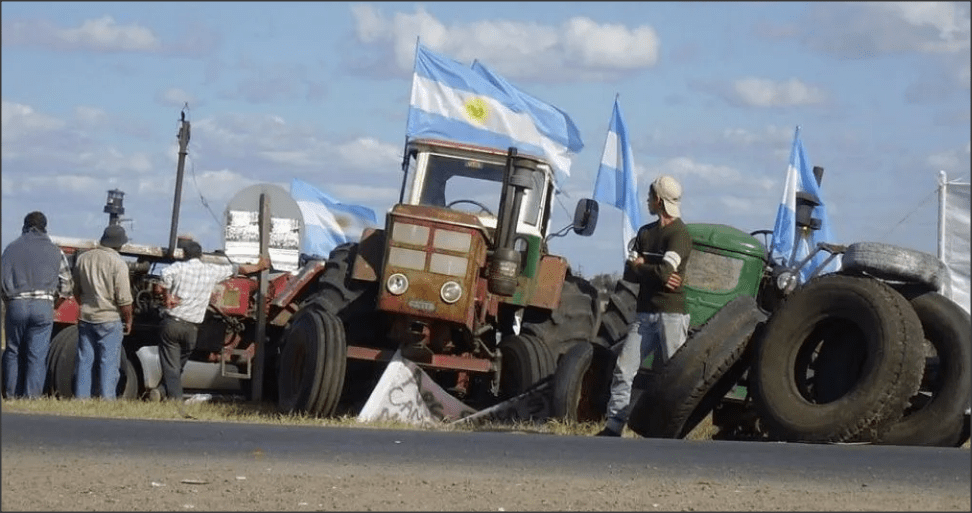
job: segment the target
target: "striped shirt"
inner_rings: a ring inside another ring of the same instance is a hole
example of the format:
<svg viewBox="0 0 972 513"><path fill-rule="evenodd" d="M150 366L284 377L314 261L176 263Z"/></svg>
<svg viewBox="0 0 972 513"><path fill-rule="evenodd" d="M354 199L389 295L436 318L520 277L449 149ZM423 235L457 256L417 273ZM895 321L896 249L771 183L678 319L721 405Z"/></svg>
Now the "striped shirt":
<svg viewBox="0 0 972 513"><path fill-rule="evenodd" d="M215 285L233 275L236 266L229 264L204 263L197 258L184 261L176 262L167 267L161 272L162 284L170 294L179 298L179 304L165 311L169 315L177 319L192 323L202 323Z"/></svg>

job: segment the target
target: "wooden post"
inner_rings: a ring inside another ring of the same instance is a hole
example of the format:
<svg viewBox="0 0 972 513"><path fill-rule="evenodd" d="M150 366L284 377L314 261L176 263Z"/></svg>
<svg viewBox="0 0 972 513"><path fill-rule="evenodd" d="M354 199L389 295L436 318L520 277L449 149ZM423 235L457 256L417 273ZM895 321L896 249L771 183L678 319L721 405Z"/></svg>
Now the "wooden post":
<svg viewBox="0 0 972 513"><path fill-rule="evenodd" d="M251 379L252 401L258 403L262 401L262 390L264 371L266 336L268 277L269 269L262 269L258 279L259 287L257 295L256 324L254 343L256 344L253 373ZM260 194L259 216L258 220L260 232L259 251L260 258L269 258L269 234L271 225L270 204L270 196L265 192Z"/></svg>

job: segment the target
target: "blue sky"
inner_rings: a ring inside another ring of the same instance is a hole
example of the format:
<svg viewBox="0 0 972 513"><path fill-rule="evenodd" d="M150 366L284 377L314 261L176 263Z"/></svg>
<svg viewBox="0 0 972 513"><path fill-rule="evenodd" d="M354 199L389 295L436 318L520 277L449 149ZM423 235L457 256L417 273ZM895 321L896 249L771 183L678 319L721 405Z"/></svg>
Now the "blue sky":
<svg viewBox="0 0 972 513"><path fill-rule="evenodd" d="M686 222L726 223L747 231L773 228L795 126L799 125L810 162L825 168L822 188L837 244L876 240L936 254L938 170L968 180L970 165L970 23L968 3L878 3L434 2L430 3L180 2L2 2L2 12L2 245L18 237L23 216L36 208L48 214L50 234L97 239L108 219L103 209L109 188L125 191L125 226L133 242L162 246L168 244L177 162L179 115L187 101L191 131L178 232L195 234L208 252L222 245L218 220L235 192L255 183L274 183L288 189L292 177L304 180L346 202L370 206L381 216L396 202L416 36L432 49L464 63L479 59L527 92L568 112L582 132L585 148L576 155L551 227L567 226L578 198L591 196L615 94L620 95L642 191L658 173L672 174L684 184L683 215ZM589 239L573 235L551 240L551 248L586 276L619 271L620 211L603 204L598 229Z"/></svg>

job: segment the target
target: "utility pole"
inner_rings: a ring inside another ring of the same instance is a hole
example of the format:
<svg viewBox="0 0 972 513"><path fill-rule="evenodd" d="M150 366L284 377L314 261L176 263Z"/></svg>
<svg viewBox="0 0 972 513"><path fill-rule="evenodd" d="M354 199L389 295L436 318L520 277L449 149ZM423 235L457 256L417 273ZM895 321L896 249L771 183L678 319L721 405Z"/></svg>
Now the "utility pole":
<svg viewBox="0 0 972 513"><path fill-rule="evenodd" d="M177 173L169 241L166 255L170 258L174 258L176 246L177 228L178 224L185 159L187 154L187 148L190 137L190 124L185 118L185 109L181 113L181 119L180 128L177 136L179 140L179 147Z"/></svg>

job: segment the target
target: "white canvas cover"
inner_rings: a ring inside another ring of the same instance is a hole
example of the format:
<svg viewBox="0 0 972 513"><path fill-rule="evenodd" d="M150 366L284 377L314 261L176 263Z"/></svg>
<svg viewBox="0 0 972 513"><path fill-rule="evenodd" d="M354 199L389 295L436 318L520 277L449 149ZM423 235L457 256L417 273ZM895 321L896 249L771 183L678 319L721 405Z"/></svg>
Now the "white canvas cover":
<svg viewBox="0 0 972 513"><path fill-rule="evenodd" d="M949 269L950 279L943 288L942 293L964 308L968 313L970 309L970 184L954 181L949 183L945 178L945 173L941 172L939 255Z"/></svg>

